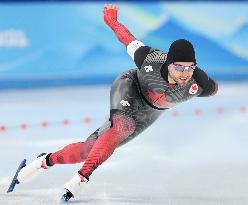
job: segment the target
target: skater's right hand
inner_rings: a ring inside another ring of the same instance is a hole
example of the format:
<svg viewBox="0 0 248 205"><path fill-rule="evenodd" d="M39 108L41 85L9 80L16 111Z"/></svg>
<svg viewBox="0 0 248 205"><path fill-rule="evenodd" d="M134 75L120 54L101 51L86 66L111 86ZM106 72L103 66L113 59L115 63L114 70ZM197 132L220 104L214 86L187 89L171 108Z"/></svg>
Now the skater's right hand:
<svg viewBox="0 0 248 205"><path fill-rule="evenodd" d="M109 26L112 28L113 24L114 22L115 24L118 20L117 19L118 11L118 7L115 5L109 4L105 4L104 7L104 12L103 10L104 16L104 22Z"/></svg>

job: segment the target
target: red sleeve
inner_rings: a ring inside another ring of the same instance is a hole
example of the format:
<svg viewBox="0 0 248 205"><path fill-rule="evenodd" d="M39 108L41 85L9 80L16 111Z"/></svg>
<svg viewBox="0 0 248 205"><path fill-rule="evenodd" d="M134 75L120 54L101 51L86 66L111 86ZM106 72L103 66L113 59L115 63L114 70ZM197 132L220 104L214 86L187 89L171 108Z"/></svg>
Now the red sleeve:
<svg viewBox="0 0 248 205"><path fill-rule="evenodd" d="M111 28L114 32L118 39L126 46L128 46L128 44L135 40L136 40L136 39L124 25L117 21L113 21L112 23L111 21Z"/></svg>

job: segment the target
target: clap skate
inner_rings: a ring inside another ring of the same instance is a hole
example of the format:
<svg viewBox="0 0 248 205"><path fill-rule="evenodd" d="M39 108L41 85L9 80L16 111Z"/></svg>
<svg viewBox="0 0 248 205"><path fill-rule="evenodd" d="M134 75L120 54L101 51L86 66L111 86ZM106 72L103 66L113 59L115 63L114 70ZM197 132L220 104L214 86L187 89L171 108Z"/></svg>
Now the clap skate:
<svg viewBox="0 0 248 205"><path fill-rule="evenodd" d="M46 153L42 153L32 162L30 164L26 165L26 159L23 160L20 164L10 185L8 190L7 193L12 192L14 189L16 184L19 184L24 183L30 180L35 176L44 170L49 168L50 166L49 167L46 163L46 158L47 154Z"/></svg>
<svg viewBox="0 0 248 205"><path fill-rule="evenodd" d="M83 184L88 182L88 179L78 173L76 174L75 174L73 178L64 185L64 187L66 191L66 192L61 198L61 202L67 202L72 198L74 197L77 192L78 194L78 192L80 189L82 185Z"/></svg>

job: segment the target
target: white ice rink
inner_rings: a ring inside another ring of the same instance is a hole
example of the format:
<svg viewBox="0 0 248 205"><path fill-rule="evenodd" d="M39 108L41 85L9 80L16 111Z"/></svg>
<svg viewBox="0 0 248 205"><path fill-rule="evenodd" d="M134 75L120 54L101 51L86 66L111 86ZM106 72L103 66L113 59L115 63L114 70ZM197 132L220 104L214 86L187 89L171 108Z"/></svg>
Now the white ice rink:
<svg viewBox="0 0 248 205"><path fill-rule="evenodd" d="M179 105L164 113L164 115L147 130L135 139L117 150L111 158L96 170L92 175L88 184L83 187L80 193L76 198L71 200L70 204L109 205L155 204L172 205L244 205L248 203L248 84L220 84L220 90L217 96L206 98L197 98ZM45 172L26 185L17 185L14 193L6 194L7 188L20 161L25 157L29 161L42 152L53 152L70 143L84 140L104 122L109 112L109 86L103 87L84 87L7 91L0 91L0 205L54 205L59 203L59 199L63 190L63 184L69 180L82 165L58 165ZM91 118L91 123L83 122L86 117ZM49 126L45 128L41 126L42 122L47 122ZM202 110L198 117L193 113L197 110ZM62 120L69 120L69 124L65 127ZM28 126L25 130L19 127L24 123ZM175 118L175 111L180 114Z"/></svg>

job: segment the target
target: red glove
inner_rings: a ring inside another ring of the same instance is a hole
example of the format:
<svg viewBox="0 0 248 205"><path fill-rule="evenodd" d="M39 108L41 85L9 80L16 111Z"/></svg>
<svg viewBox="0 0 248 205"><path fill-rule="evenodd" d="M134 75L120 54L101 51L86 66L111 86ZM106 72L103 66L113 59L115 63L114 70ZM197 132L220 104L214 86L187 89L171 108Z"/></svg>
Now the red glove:
<svg viewBox="0 0 248 205"><path fill-rule="evenodd" d="M104 21L115 33L115 34L120 41L126 46L133 41L137 39L128 31L128 30L125 26L118 22L117 16L118 12L118 7L115 5L111 5L111 4L109 5L105 5L104 8Z"/></svg>
<svg viewBox="0 0 248 205"><path fill-rule="evenodd" d="M114 21L115 23L119 20L117 20L118 7L114 5L104 5L104 21L108 26L112 28Z"/></svg>

